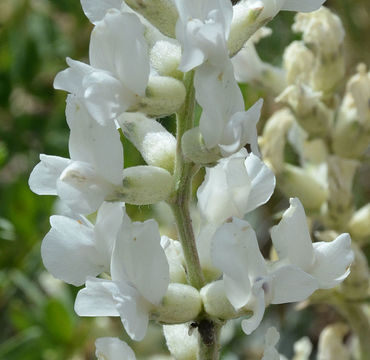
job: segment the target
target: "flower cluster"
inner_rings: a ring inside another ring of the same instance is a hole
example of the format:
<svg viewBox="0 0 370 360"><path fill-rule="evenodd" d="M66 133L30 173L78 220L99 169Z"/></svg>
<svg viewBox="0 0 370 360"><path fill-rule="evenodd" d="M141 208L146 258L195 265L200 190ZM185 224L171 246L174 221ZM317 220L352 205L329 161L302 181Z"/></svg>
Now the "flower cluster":
<svg viewBox="0 0 370 360"><path fill-rule="evenodd" d="M281 10L311 11L320 7L324 0L241 1L235 6L228 0L105 0L81 0L83 10L94 26L90 39L89 64L67 58L68 68L56 75L54 87L68 92L66 118L70 130L69 147L70 159L42 154L29 179L30 188L39 195L57 195L69 210L68 216L57 215L50 218L51 229L43 240L41 251L44 264L54 276L76 286L84 285L77 295L75 309L80 316L119 316L128 335L137 342L144 338L149 320L155 320L167 325L193 322L213 324L211 329L229 319L244 316L241 326L247 335L259 326L267 305L303 301L318 289L333 288L348 276L353 256L349 234L340 235L330 242L312 242L302 204L298 198L292 198L279 224L271 228L271 239L279 258L275 261L265 260L260 251L256 234L244 216L269 201L275 187L275 175L262 160L258 145L256 124L259 120L262 104L261 98L247 110L236 79L240 78L235 61L252 35ZM166 201L174 211L179 239L171 239L160 233L156 220L133 222L126 213L125 203L139 205ZM117 339L103 338L96 342L98 359L135 358L131 349ZM124 135L138 150L148 165L125 167L121 139ZM205 166L205 178L197 192L197 205L191 214L188 205L192 173ZM177 138L156 120L175 113L177 117ZM203 109L198 124L194 126L194 101ZM209 347L206 337L199 327L200 341ZM200 219L197 228L192 226L191 217Z"/></svg>

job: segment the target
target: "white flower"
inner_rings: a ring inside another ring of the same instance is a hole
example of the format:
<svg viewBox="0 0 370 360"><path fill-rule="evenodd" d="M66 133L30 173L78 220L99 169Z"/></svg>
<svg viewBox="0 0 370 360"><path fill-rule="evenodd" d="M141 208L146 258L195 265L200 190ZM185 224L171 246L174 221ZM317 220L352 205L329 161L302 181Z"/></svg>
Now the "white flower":
<svg viewBox="0 0 370 360"><path fill-rule="evenodd" d="M226 42L229 34L233 11L231 2L228 0L219 0L215 1L209 0L174 0L179 14L179 18L176 27L176 36L183 48L183 53L179 69L184 72L191 70L207 61L219 67L223 67L228 58L228 52Z"/></svg>
<svg viewBox="0 0 370 360"><path fill-rule="evenodd" d="M144 27L137 16L131 13L123 13L116 9L110 9L102 20L97 23L91 35L89 54L90 65L69 59L67 61L69 68L59 73L56 77L54 83L54 88L64 90L76 95L82 99L92 117L101 124L105 124L111 120L115 119L126 110L137 103L140 97L145 95L145 90L148 82L150 70L148 48L144 36Z"/></svg>
<svg viewBox="0 0 370 360"><path fill-rule="evenodd" d="M30 176L29 185L34 193L45 195L59 195L68 206L77 212L86 214L95 211L103 201L106 195L116 186L121 184L123 167L123 152L119 135L113 122L105 127L99 126L89 115L83 105L70 95L67 100L67 107L66 111L67 121L71 130L69 145L71 159L40 154L41 162L35 167Z"/></svg>
<svg viewBox="0 0 370 360"><path fill-rule="evenodd" d="M253 154L248 154L244 148L237 153L227 158L221 159L217 165L211 168L206 168L206 173L204 181L198 189L197 195L198 199L198 207L201 213L206 220L211 223L220 224L227 219L233 216L243 218L245 214L253 210L259 206L267 202L273 193L275 186L275 178L273 173L258 157Z"/></svg>
<svg viewBox="0 0 370 360"><path fill-rule="evenodd" d="M324 289L332 288L344 280L350 273L349 267L353 260L354 256L351 247L351 237L346 233L339 235L336 239L331 242L317 242L312 244L303 207L298 198L290 198L290 208L286 210L280 223L271 229L271 236L273 244L278 254L279 259L298 267L315 278L318 282L319 288Z"/></svg>
<svg viewBox="0 0 370 360"><path fill-rule="evenodd" d="M114 247L111 265L111 280L88 278L86 282L86 287L78 293L75 304L75 310L79 316L120 316L124 327L130 337L138 342L144 338L147 329L150 311L160 303L167 290L169 283L169 267L165 253L160 243L160 237L157 223L153 220L149 220L142 223L133 223L129 226L122 227Z"/></svg>
<svg viewBox="0 0 370 360"><path fill-rule="evenodd" d="M241 322L244 333L249 334L255 330L262 320L266 305L303 301L319 287L315 278L293 265L274 264L273 268L269 269L259 249L255 233L248 222L233 217L232 222L223 225L218 229L213 238L212 249L213 264L224 272L223 279L227 298L236 310L244 308L253 310L253 316Z"/></svg>
<svg viewBox="0 0 370 360"><path fill-rule="evenodd" d="M200 131L203 137L205 145L209 149L218 146L223 156L227 156L237 151L247 143L250 143L253 151L258 155L256 122L259 120L261 108L263 103L262 99L256 102L248 111L244 111L244 101L238 85L234 77L234 71L231 62L230 62L222 69L206 64L198 68L195 73L194 84L196 91L196 100L203 109L199 124Z"/></svg>
<svg viewBox="0 0 370 360"><path fill-rule="evenodd" d="M92 119L84 106L74 96L68 96L67 101L66 115L68 124L71 130L69 142L69 150L71 159L41 154L40 158L41 162L34 168L30 176L29 183L31 190L40 195L58 195L66 205L78 213L88 214L97 210L108 194L112 193L117 186L122 186L123 173L123 151L119 134L113 122L109 123L105 126L100 125Z"/></svg>
<svg viewBox="0 0 370 360"><path fill-rule="evenodd" d="M98 211L97 218L95 225L91 224L87 219L78 220L63 216L51 216L50 221L52 228L46 235L42 243L41 249L41 253L44 265L53 276L66 282L74 285L79 286L84 284L87 276L96 276L104 272L109 272L113 246L123 219L126 216L123 203L103 203Z"/></svg>
<svg viewBox="0 0 370 360"><path fill-rule="evenodd" d="M98 338L95 342L96 352L95 354L98 360L137 360L133 351L126 343L122 341L117 338L109 337L105 337L103 338Z"/></svg>

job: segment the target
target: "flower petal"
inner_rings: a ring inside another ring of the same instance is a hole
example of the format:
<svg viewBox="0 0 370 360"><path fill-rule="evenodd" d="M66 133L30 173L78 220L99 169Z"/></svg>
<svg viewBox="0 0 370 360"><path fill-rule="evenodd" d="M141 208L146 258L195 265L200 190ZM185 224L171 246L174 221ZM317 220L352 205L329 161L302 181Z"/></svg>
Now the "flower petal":
<svg viewBox="0 0 370 360"><path fill-rule="evenodd" d="M69 96L67 99L66 116L71 130L69 141L69 148L71 159L86 162L92 165L101 176L110 182L117 185L121 184L123 167L123 149L121 144L119 132L117 130L114 122L109 122L104 126L99 125L90 115L84 105L76 97Z"/></svg>
<svg viewBox="0 0 370 360"><path fill-rule="evenodd" d="M63 90L80 97L83 96L83 90L82 84L84 76L89 74L94 70L91 66L81 62L68 58L66 59L68 66L70 67L62 71L57 74L54 80L54 88L57 89Z"/></svg>
<svg viewBox="0 0 370 360"><path fill-rule="evenodd" d="M93 239L93 231L92 227L84 225L80 221L63 216L52 216L50 220L52 227L43 240L41 248L41 253L44 265L53 276L73 285L78 286L84 284L87 276L95 276L99 274L104 270L100 263L100 254L96 251Z"/></svg>
<svg viewBox="0 0 370 360"><path fill-rule="evenodd" d="M229 60L225 66L221 71L219 68L206 63L197 69L195 73L194 84L196 91L196 100L203 109L199 125L206 147L210 149L218 145L224 143L224 133L226 124L234 113L244 110L244 101L239 87L235 80L232 65Z"/></svg>
<svg viewBox="0 0 370 360"><path fill-rule="evenodd" d="M109 183L99 175L96 171L90 164L77 161L74 161L64 170L57 182L57 190L60 197L70 208L79 213L84 214L89 214L97 210L107 195L112 189L113 185Z"/></svg>
<svg viewBox="0 0 370 360"><path fill-rule="evenodd" d="M40 154L40 162L35 166L30 175L29 182L30 189L35 193L39 195L57 195L57 181L64 170L71 162L70 159L42 154Z"/></svg>
<svg viewBox="0 0 370 360"><path fill-rule="evenodd" d="M96 350L95 354L98 360L105 360L103 359L112 360L121 360L123 359L128 360L136 360L135 354L131 348L124 342L117 338L109 337L104 337L96 339L95 344Z"/></svg>
<svg viewBox="0 0 370 360"><path fill-rule="evenodd" d="M318 284L316 279L299 268L291 265L278 267L274 272L270 274L272 279L271 285L272 289L272 298L270 302L273 304L278 304L302 301L308 298L314 291L318 289Z"/></svg>
<svg viewBox="0 0 370 360"><path fill-rule="evenodd" d="M131 104L136 100L134 93L130 90L121 82L116 78L107 72L98 70L84 77L83 85L85 89L84 96L86 106L91 115L99 124L104 125L108 122L116 119L121 114L128 109Z"/></svg>
<svg viewBox="0 0 370 360"><path fill-rule="evenodd" d="M348 233L344 233L331 242L320 242L314 243L315 262L311 272L312 276L316 277L320 288L325 289L331 288L337 285L345 279L349 275L350 271L349 267L354 259L354 254L351 248L351 239Z"/></svg>
<svg viewBox="0 0 370 360"><path fill-rule="evenodd" d="M90 317L101 316L119 316L119 313L117 309L117 302L115 298L119 299L121 297L119 289L115 283L109 280L94 278L87 278L86 283L86 287L80 290L77 295L74 308L76 312L79 316L86 316Z"/></svg>
<svg viewBox="0 0 370 360"><path fill-rule="evenodd" d="M215 167L206 169L206 175L204 181L197 191L198 203L198 207L205 218L211 223L220 224L227 219L233 216L241 218L245 215L251 186L251 181L244 164L244 157L242 153L238 153L233 156L221 160Z"/></svg>
<svg viewBox="0 0 370 360"><path fill-rule="evenodd" d="M148 220L142 223L137 222L132 224L129 230L127 226L121 230L113 252L112 267L112 279L114 280L123 278L134 286L143 297L153 304L157 304L160 302L167 290L169 282L169 267L165 253L160 243L161 241L157 223L153 220Z"/></svg>
<svg viewBox="0 0 370 360"><path fill-rule="evenodd" d="M214 236L211 250L213 263L218 268L224 272L224 282L227 297L232 305L237 309L241 308L249 302L251 294L251 284L256 279L267 274L265 261L259 249L255 233L248 222L233 217L233 222L222 225L216 232Z"/></svg>
<svg viewBox="0 0 370 360"><path fill-rule="evenodd" d="M254 291L254 295L255 297L254 302L251 307L251 310L253 310L253 314L250 318L242 320L241 324L242 328L243 331L248 335L249 335L258 327L261 322L262 321L265 310L265 301L264 292L262 288L262 283L255 284L260 288L255 288Z"/></svg>
<svg viewBox="0 0 370 360"><path fill-rule="evenodd" d="M290 263L299 267L306 272L310 272L314 259L314 253L312 243L309 232L304 209L298 198L290 198L290 208L284 212L282 219L278 225L274 226L271 230L271 239L280 259L288 259Z"/></svg>
<svg viewBox="0 0 370 360"><path fill-rule="evenodd" d="M122 0L98 0L100 1L92 0L81 0L81 4L84 12L87 18L94 24L103 19L109 9L115 8L116 9L120 9L122 4Z"/></svg>
<svg viewBox="0 0 370 360"><path fill-rule="evenodd" d="M123 13L115 9L111 9L106 15L103 20L97 24L91 34L90 49L90 61L92 66L98 69L102 69L108 71L113 74L132 92L140 96L144 96L149 77L149 58L148 47L144 37L144 27L141 23L137 15L132 13Z"/></svg>
<svg viewBox="0 0 370 360"><path fill-rule="evenodd" d="M125 211L124 203L120 202L103 202L103 204L99 207L96 221L94 229L94 239L97 250L99 252L102 263L105 269L109 272L113 248L117 237L123 221L129 221L129 220Z"/></svg>
<svg viewBox="0 0 370 360"><path fill-rule="evenodd" d="M123 295L122 300L117 306L121 319L123 325L127 333L132 339L136 341L140 341L144 338L147 331L149 320L149 307L145 300L136 289L132 287L125 284L120 283L119 286Z"/></svg>
<svg viewBox="0 0 370 360"><path fill-rule="evenodd" d="M226 156L233 153L248 144L249 144L253 153L260 156L260 153L258 149L258 140L256 124L259 120L263 101L261 98L251 107L247 111L235 112L225 126L222 142L219 146L223 155Z"/></svg>
<svg viewBox="0 0 370 360"><path fill-rule="evenodd" d="M245 159L245 164L248 174L251 179L251 188L247 204L246 213L251 211L255 209L261 205L266 203L270 198L274 191L276 180L274 174L268 166L263 162L255 155L252 153Z"/></svg>

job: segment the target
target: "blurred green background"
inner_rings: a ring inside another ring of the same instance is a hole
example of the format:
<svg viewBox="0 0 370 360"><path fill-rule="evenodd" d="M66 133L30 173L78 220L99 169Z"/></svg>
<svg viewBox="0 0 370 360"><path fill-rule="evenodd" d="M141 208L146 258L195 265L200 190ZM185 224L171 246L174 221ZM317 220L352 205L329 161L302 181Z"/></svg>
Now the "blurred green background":
<svg viewBox="0 0 370 360"><path fill-rule="evenodd" d="M66 67L65 60L66 56L87 62L89 38L92 26L84 16L78 0L0 0L0 325L0 360L31 360L94 359L94 341L97 336L118 336L123 333L119 321L106 319L80 319L73 312L73 302L77 289L58 282L45 272L40 255L41 240L49 229L49 217L54 211L55 197L37 196L29 190L27 182L30 172L37 162L39 154L43 153L68 157L68 132L64 114L66 93L53 90L53 79L58 71ZM357 62L361 61L370 66L370 0L331 0L326 3L341 16L347 33L346 52L348 74L353 73ZM262 41L259 47L262 58L279 65L283 49L294 37L290 30L293 14L281 13L270 25L277 30L271 38ZM299 317L291 317L286 328L288 347L307 330L309 313L301 313ZM163 344L159 332L152 329L145 345L138 344L144 356L150 351L163 351ZM229 342L228 348L243 358L244 338L241 334ZM126 150L126 164L136 163L137 153ZM143 208L136 215L143 217L147 209ZM269 112L270 101L264 110L266 117ZM257 95L249 90L252 101ZM311 335L315 336L315 332L311 325ZM136 209L130 209L134 217Z"/></svg>

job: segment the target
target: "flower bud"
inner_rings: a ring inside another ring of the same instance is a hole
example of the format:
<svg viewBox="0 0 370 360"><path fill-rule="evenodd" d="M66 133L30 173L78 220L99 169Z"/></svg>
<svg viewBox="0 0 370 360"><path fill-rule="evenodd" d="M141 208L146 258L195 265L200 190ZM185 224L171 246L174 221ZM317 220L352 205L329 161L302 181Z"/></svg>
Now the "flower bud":
<svg viewBox="0 0 370 360"><path fill-rule="evenodd" d="M202 308L201 298L198 290L189 285L175 283L171 283L160 305L155 308L151 313L152 319L168 324L172 324L183 323L195 319L199 314Z"/></svg>
<svg viewBox="0 0 370 360"><path fill-rule="evenodd" d="M352 189L354 175L359 164L357 161L342 158L335 156L330 156L327 161L328 167L328 185L329 193L327 214L329 222L333 225L334 228L341 229L345 227L349 220L353 212Z"/></svg>
<svg viewBox="0 0 370 360"><path fill-rule="evenodd" d="M202 298L205 311L211 316L224 320L230 319L252 314L252 311L244 308L237 310L233 307L227 298L225 292L223 280L219 280L208 284L201 289L200 293Z"/></svg>
<svg viewBox="0 0 370 360"><path fill-rule="evenodd" d="M163 127L160 123L153 119L148 118L144 115L140 113L123 113L117 120L125 136L131 141L141 154L148 165L151 165L164 168L165 169L172 173L174 166L176 147L176 140L174 136Z"/></svg>
<svg viewBox="0 0 370 360"><path fill-rule="evenodd" d="M159 75L164 76L168 76L180 79L182 78L183 74L178 68L180 63L181 57L181 48L179 45L172 42L162 40L156 42L152 48L150 52L150 59L152 67L156 70Z"/></svg>
<svg viewBox="0 0 370 360"><path fill-rule="evenodd" d="M185 132L182 138L182 150L185 158L190 160L198 164L207 164L214 163L221 158L220 150L218 148L208 149L205 144L202 135L201 135L199 127L195 127Z"/></svg>
<svg viewBox="0 0 370 360"><path fill-rule="evenodd" d="M349 360L351 357L349 351L345 346L343 342L344 336L348 333L349 329L347 325L343 323L337 323L326 326L321 333L319 339L317 360L327 360L334 359Z"/></svg>
<svg viewBox="0 0 370 360"><path fill-rule="evenodd" d="M251 4L248 2L244 1L240 2L233 7L233 17L231 25L230 32L227 45L229 50L230 57L232 57L238 53L241 49L245 43L255 32L258 28L262 26L264 22L257 20L259 16L263 10L263 6L259 3Z"/></svg>
<svg viewBox="0 0 370 360"><path fill-rule="evenodd" d="M303 337L294 343L294 356L291 360L309 360L312 350L312 344L309 338L307 337Z"/></svg>
<svg viewBox="0 0 370 360"><path fill-rule="evenodd" d="M163 117L175 113L181 106L185 100L186 92L185 88L182 82L173 78L164 76L151 76L149 79L148 85L145 92L145 96L140 98L137 104L136 104L128 110L131 112L142 112L152 117Z"/></svg>
<svg viewBox="0 0 370 360"><path fill-rule="evenodd" d="M370 73L366 73L366 68L362 63L358 67L358 73L348 81L345 95L339 110L337 120L332 134L334 152L340 156L351 158L359 158L367 150L370 140L370 112L369 108L370 94Z"/></svg>
<svg viewBox="0 0 370 360"><path fill-rule="evenodd" d="M174 283L181 283L186 284L187 282L185 268L185 262L183 254L182 247L179 241L173 240L162 234L161 241L161 245L165 252L168 261L170 274L170 281Z"/></svg>
<svg viewBox="0 0 370 360"><path fill-rule="evenodd" d="M321 205L326 201L328 194L326 189L322 181L305 169L288 164L284 164L284 169L278 178L278 183L280 188L287 197L298 197L301 201L305 208L313 211L320 209Z"/></svg>
<svg viewBox="0 0 370 360"><path fill-rule="evenodd" d="M368 203L354 213L349 223L349 232L351 233L351 237L355 239L361 239L366 237L370 237L370 203Z"/></svg>
<svg viewBox="0 0 370 360"><path fill-rule="evenodd" d="M289 46L285 48L283 59L284 68L286 71L286 80L289 85L294 84L301 82L304 83L309 84L310 80L310 75L314 62L314 56L310 50L306 47L302 41L293 41Z"/></svg>
<svg viewBox="0 0 370 360"><path fill-rule="evenodd" d="M192 329L190 323L185 324L173 325L163 325L163 331L166 341L167 347L170 352L176 360L197 360L198 346L198 341L196 333L191 331Z"/></svg>
<svg viewBox="0 0 370 360"><path fill-rule="evenodd" d="M283 91L275 101L287 104L291 109L295 115L300 126L309 133L315 136L325 136L332 125L334 113L320 101L321 93L313 91L311 88L303 84L298 84L296 85L291 85Z"/></svg>
<svg viewBox="0 0 370 360"><path fill-rule="evenodd" d="M292 29L297 32L303 32L303 41L315 56L315 64L312 70L311 77L311 85L315 91L322 91L326 94L334 90L338 83L342 80L345 73L345 68L343 52L344 28L338 16L334 14L327 8L322 7L318 10L310 13L298 13L295 18L295 22Z"/></svg>
<svg viewBox="0 0 370 360"><path fill-rule="evenodd" d="M295 121L295 118L291 111L287 108L283 108L283 109L276 111L267 121L263 130L262 136L259 140L259 144L263 158L266 163L270 164L273 169L275 174L282 172L284 167L284 151L286 143L287 134Z"/></svg>
<svg viewBox="0 0 370 360"><path fill-rule="evenodd" d="M175 38L175 27L178 15L174 2L171 0L125 0L126 4L130 6L134 10L148 20L148 21L165 35L170 37Z"/></svg>
<svg viewBox="0 0 370 360"><path fill-rule="evenodd" d="M370 100L370 72L368 72L365 64L362 63L357 66L357 74L352 77L348 82L347 87L347 92L351 93L356 107L359 120L362 124L366 124L369 129L370 125L370 108L369 104Z"/></svg>
<svg viewBox="0 0 370 360"><path fill-rule="evenodd" d="M156 202L168 199L173 190L174 183L171 174L165 169L153 166L134 166L123 170L123 176L122 187L117 187L114 192L105 199L107 201L122 201L136 205L143 205L156 203Z"/></svg>

